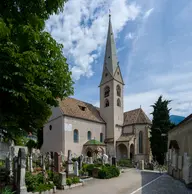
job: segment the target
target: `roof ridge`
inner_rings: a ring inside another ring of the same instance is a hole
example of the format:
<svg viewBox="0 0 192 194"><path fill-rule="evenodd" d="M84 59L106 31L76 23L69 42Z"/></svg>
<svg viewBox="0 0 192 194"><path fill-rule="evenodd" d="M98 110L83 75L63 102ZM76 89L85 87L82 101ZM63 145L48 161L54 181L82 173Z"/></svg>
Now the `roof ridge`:
<svg viewBox="0 0 192 194"><path fill-rule="evenodd" d="M133 111L139 110L141 108L138 108L134 109L124 112L125 113L127 113Z"/></svg>
<svg viewBox="0 0 192 194"><path fill-rule="evenodd" d="M66 97L65 100L67 98L75 100L80 102L84 102L83 103L91 105L95 107L94 105L88 102L83 101L76 98L70 97Z"/></svg>

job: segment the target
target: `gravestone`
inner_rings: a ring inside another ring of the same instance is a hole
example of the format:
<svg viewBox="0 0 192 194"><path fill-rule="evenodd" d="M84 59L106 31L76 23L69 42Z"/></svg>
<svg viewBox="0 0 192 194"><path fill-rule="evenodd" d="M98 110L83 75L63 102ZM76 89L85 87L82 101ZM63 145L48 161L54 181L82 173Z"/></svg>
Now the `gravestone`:
<svg viewBox="0 0 192 194"><path fill-rule="evenodd" d="M85 156L84 158L84 162L87 163L88 163L88 156Z"/></svg>
<svg viewBox="0 0 192 194"><path fill-rule="evenodd" d="M56 152L55 152L54 156L55 170L56 172L60 172L60 154Z"/></svg>
<svg viewBox="0 0 192 194"><path fill-rule="evenodd" d="M25 181L25 176L26 160L26 155L25 150L24 148L20 148L19 151L18 156L18 160L17 175L17 193L22 194L26 194L27 192Z"/></svg>
<svg viewBox="0 0 192 194"><path fill-rule="evenodd" d="M74 164L74 174L75 176L79 176L79 170L78 166L79 166L77 161L75 161Z"/></svg>
<svg viewBox="0 0 192 194"><path fill-rule="evenodd" d="M67 169L66 168L67 176L68 177L70 175L74 174L73 164L71 150L68 150L68 159L66 163Z"/></svg>
<svg viewBox="0 0 192 194"><path fill-rule="evenodd" d="M59 185L60 189L64 189L64 186L66 186L66 173L65 172L61 172L59 173L60 187Z"/></svg>
<svg viewBox="0 0 192 194"><path fill-rule="evenodd" d="M112 157L112 165L115 166L116 166L116 157Z"/></svg>
<svg viewBox="0 0 192 194"><path fill-rule="evenodd" d="M51 166L52 162L51 160L51 156L50 152L47 153L48 161L48 167L49 169L47 170L51 170Z"/></svg>
<svg viewBox="0 0 192 194"><path fill-rule="evenodd" d="M51 170L53 173L54 169L54 154L55 153L51 152Z"/></svg>
<svg viewBox="0 0 192 194"><path fill-rule="evenodd" d="M102 163L106 164L107 162L108 164L108 156L105 154L103 154L102 159Z"/></svg>
<svg viewBox="0 0 192 194"><path fill-rule="evenodd" d="M17 173L18 161L18 157L15 156L13 159L13 170L14 182L15 186L17 183Z"/></svg>
<svg viewBox="0 0 192 194"><path fill-rule="evenodd" d="M33 172L33 166L32 157L32 153L29 157L29 171L32 172Z"/></svg>
<svg viewBox="0 0 192 194"><path fill-rule="evenodd" d="M183 169L183 178L186 184L189 184L192 180L189 179L191 179L190 174L191 159L191 157L190 157L185 153L184 152L184 156Z"/></svg>
<svg viewBox="0 0 192 194"><path fill-rule="evenodd" d="M178 169L181 170L182 170L183 165L182 160L183 160L182 156L178 156Z"/></svg>
<svg viewBox="0 0 192 194"><path fill-rule="evenodd" d="M79 158L80 158L79 169L79 171L82 167L83 162L84 158L84 155L82 153Z"/></svg>
<svg viewBox="0 0 192 194"><path fill-rule="evenodd" d="M89 163L92 164L93 164L93 158L91 157L89 157Z"/></svg>

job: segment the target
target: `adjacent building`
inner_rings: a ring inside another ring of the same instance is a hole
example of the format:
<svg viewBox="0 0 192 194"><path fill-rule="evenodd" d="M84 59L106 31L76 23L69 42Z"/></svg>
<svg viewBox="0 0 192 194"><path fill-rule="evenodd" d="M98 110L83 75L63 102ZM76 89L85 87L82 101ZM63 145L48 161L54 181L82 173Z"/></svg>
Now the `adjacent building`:
<svg viewBox="0 0 192 194"><path fill-rule="evenodd" d="M169 160L168 167L168 173L174 177L184 181L187 184L192 183L192 114L187 117L175 127L171 130L168 133L168 150L169 148L168 157L168 162Z"/></svg>

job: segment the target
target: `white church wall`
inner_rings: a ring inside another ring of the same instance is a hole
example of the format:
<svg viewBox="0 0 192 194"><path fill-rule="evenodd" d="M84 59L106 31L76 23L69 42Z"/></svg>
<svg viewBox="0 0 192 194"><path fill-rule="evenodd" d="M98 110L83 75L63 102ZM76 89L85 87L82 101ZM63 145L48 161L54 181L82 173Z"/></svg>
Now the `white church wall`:
<svg viewBox="0 0 192 194"><path fill-rule="evenodd" d="M65 138L65 155L67 156L68 149L69 150L71 150L73 155L77 155L78 156L82 153L83 149L83 145L88 141L88 139L87 135L88 131L91 131L91 135L93 140L94 138L99 141L100 141L100 133L103 133L103 141L105 138L105 124L99 123L94 122L76 118L70 117L65 116L64 118ZM73 132L76 128L77 129L79 133L79 142L75 143L73 137Z"/></svg>
<svg viewBox="0 0 192 194"><path fill-rule="evenodd" d="M150 160L150 156L149 153L150 147L148 133L149 127L145 127L147 126L143 124L140 125L139 124L135 125L135 138L136 136L135 143L135 157L136 161L143 160ZM143 133L143 152L141 153L139 153L139 132L142 131Z"/></svg>
<svg viewBox="0 0 192 194"><path fill-rule="evenodd" d="M43 152L51 152L49 151L58 152L64 152L64 146L63 139L64 141L63 126L63 116L59 116L61 117L58 117L45 124L44 128L43 129L43 144L41 150Z"/></svg>
<svg viewBox="0 0 192 194"><path fill-rule="evenodd" d="M51 109L52 113L49 119L48 118L48 122L61 116L62 114L62 112L60 108L58 107L52 107Z"/></svg>
<svg viewBox="0 0 192 194"><path fill-rule="evenodd" d="M133 127L134 126L131 125L123 127L123 133L132 133L133 131Z"/></svg>

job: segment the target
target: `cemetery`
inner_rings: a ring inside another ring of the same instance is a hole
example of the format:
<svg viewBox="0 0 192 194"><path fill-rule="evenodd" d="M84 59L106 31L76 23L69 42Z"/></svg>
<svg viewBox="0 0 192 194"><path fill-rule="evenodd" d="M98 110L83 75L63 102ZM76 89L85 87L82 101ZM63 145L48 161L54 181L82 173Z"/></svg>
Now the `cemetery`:
<svg viewBox="0 0 192 194"><path fill-rule="evenodd" d="M38 150L34 148L30 149L26 147L18 146L14 146L13 142L9 147L8 151L4 158L1 156L0 163L0 189L1 193L11 194L12 193L24 194L25 193L44 193L42 192L55 193L59 189L69 189L78 186L82 186L84 182L92 179L93 178L107 179L120 176L120 169L117 165L116 158L109 158L106 154L100 155L93 157L84 156L83 154L78 157L72 157L71 150L68 150L68 155L67 160L64 160L64 154L55 152L42 153Z"/></svg>

